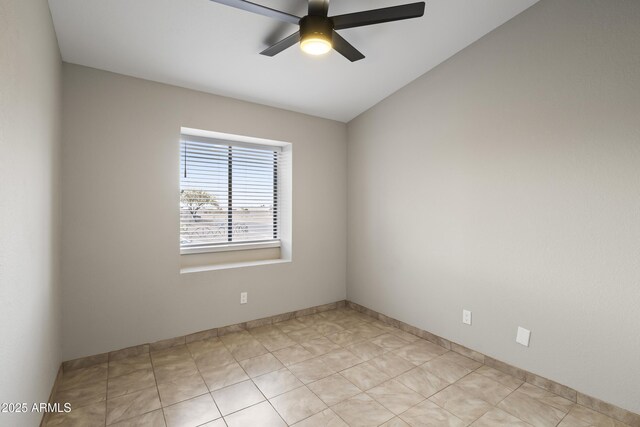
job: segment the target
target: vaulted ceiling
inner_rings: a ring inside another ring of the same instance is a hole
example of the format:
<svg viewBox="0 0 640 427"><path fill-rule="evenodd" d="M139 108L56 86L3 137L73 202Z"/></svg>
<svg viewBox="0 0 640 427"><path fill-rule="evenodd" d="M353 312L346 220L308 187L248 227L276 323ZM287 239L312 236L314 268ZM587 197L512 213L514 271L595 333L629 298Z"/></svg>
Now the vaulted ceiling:
<svg viewBox="0 0 640 427"><path fill-rule="evenodd" d="M422 18L343 30L339 33L365 55L365 59L351 63L335 51L320 57L305 55L296 45L273 57L258 55L265 47L295 31L298 27L206 0L49 0L63 61L128 75L347 122L408 83L532 5L538 0L427 0L425 14ZM331 0L329 14L334 15L407 3L416 0ZM303 0L252 0L263 5L300 16L306 15L307 3Z"/></svg>

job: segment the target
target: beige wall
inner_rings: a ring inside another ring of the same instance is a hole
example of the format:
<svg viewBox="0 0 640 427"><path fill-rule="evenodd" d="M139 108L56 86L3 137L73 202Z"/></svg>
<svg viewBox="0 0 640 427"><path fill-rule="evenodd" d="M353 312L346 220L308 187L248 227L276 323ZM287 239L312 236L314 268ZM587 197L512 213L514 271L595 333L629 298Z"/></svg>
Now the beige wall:
<svg viewBox="0 0 640 427"><path fill-rule="evenodd" d="M60 145L60 56L46 0L0 0L0 367L0 402L47 402L60 361L59 258L59 187L58 168ZM31 426L38 424L41 414L12 414L1 413L0 425Z"/></svg>
<svg viewBox="0 0 640 427"><path fill-rule="evenodd" d="M640 1L544 0L366 112L348 125L348 295L349 299L512 364L550 378L633 411L640 412L640 162ZM529 349L514 343L518 325L533 330ZM473 310L473 327L461 323L462 308Z"/></svg>
<svg viewBox="0 0 640 427"><path fill-rule="evenodd" d="M88 355L344 299L346 290L346 124L73 65L65 64L63 68L64 117L63 122L63 346L65 359ZM180 274L179 236L179 134L181 126L290 142L293 147L293 262L186 274ZM241 306L239 300L240 291L249 291L249 303Z"/></svg>

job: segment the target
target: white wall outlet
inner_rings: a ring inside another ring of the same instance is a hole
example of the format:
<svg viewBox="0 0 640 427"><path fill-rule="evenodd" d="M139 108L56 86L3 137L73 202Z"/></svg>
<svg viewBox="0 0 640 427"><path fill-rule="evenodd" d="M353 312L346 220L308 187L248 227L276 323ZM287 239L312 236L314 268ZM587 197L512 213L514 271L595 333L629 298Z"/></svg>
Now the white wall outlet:
<svg viewBox="0 0 640 427"><path fill-rule="evenodd" d="M516 342L522 345L527 347L529 346L530 338L530 330L520 327L518 327L516 339Z"/></svg>
<svg viewBox="0 0 640 427"><path fill-rule="evenodd" d="M464 324L471 325L472 321L472 312L468 310L465 310L463 309L462 321Z"/></svg>
<svg viewBox="0 0 640 427"><path fill-rule="evenodd" d="M240 299L240 304L246 304L248 300L248 293L246 292L241 292Z"/></svg>

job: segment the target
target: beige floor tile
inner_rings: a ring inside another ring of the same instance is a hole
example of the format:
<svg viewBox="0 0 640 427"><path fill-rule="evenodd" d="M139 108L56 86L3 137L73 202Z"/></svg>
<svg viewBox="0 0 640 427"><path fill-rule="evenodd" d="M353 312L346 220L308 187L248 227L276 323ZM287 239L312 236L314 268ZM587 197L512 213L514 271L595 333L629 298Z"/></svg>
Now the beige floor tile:
<svg viewBox="0 0 640 427"><path fill-rule="evenodd" d="M251 341L255 339L248 331L242 329L242 331L230 333L222 336L218 337L230 351L236 348L240 345Z"/></svg>
<svg viewBox="0 0 640 427"><path fill-rule="evenodd" d="M379 403L365 393L362 393L331 407L350 427L363 427L378 426L388 421L394 417L394 414L385 408Z"/></svg>
<svg viewBox="0 0 640 427"><path fill-rule="evenodd" d="M567 421L563 427L569 427L573 423L579 421L586 422L589 427L628 427L627 425L597 412L580 405L574 405L570 412L562 421Z"/></svg>
<svg viewBox="0 0 640 427"><path fill-rule="evenodd" d="M327 408L326 404L320 400L317 396L306 387L301 387L270 399L270 402L283 419L290 425L309 417Z"/></svg>
<svg viewBox="0 0 640 427"><path fill-rule="evenodd" d="M334 343L325 337L320 337L300 344L314 356L319 356L340 348L340 346Z"/></svg>
<svg viewBox="0 0 640 427"><path fill-rule="evenodd" d="M295 344L295 345L278 350L273 352L273 355L276 357L286 366L292 365L309 359L313 357L313 354L308 351L303 347L299 344Z"/></svg>
<svg viewBox="0 0 640 427"><path fill-rule="evenodd" d="M293 340L299 343L309 341L313 339L322 337L322 335L316 328L312 327L308 327L301 329L290 332L287 335Z"/></svg>
<svg viewBox="0 0 640 427"><path fill-rule="evenodd" d="M364 341L359 343L349 345L345 348L364 361L367 361L373 358L380 356L385 353L385 350L381 347L368 341Z"/></svg>
<svg viewBox="0 0 640 427"><path fill-rule="evenodd" d="M123 375L134 371L152 368L150 357L148 353L138 355L108 362L108 376L113 377Z"/></svg>
<svg viewBox="0 0 640 427"><path fill-rule="evenodd" d="M407 345L409 342L404 340L393 334L389 333L386 333L381 335L370 340L373 343L379 346L388 351L396 350Z"/></svg>
<svg viewBox="0 0 640 427"><path fill-rule="evenodd" d="M152 369L145 369L143 370L135 371L121 376L110 378L108 379L107 396L110 399L137 391L146 388L151 387L156 385L155 377Z"/></svg>
<svg viewBox="0 0 640 427"><path fill-rule="evenodd" d="M358 336L348 330L344 330L328 335L327 337L329 340L340 346L344 347L360 342L367 340L364 337Z"/></svg>
<svg viewBox="0 0 640 427"><path fill-rule="evenodd" d="M278 334L273 334L266 336L261 336L257 338L269 351L274 352L281 349L292 346L297 343L294 341L285 334L278 330Z"/></svg>
<svg viewBox="0 0 640 427"><path fill-rule="evenodd" d="M236 361L231 364L225 365L220 367L208 369L200 369L201 374L210 391L214 391L227 386L249 379L244 370Z"/></svg>
<svg viewBox="0 0 640 427"><path fill-rule="evenodd" d="M447 387L450 383L425 370L420 367L417 367L397 377L396 379L408 387L426 398L434 394Z"/></svg>
<svg viewBox="0 0 640 427"><path fill-rule="evenodd" d="M383 355L372 359L368 362L391 377L397 376L414 368L415 365L393 353L387 353Z"/></svg>
<svg viewBox="0 0 640 427"><path fill-rule="evenodd" d="M464 421L469 424L477 419L493 408L493 406L484 400L477 398L465 392L461 389L454 385L450 386L430 397L429 400L452 413Z"/></svg>
<svg viewBox="0 0 640 427"><path fill-rule="evenodd" d="M484 400L493 405L497 404L511 393L512 390L493 380L476 373L471 373L457 382L456 385L463 390L476 397Z"/></svg>
<svg viewBox="0 0 640 427"><path fill-rule="evenodd" d="M154 372L157 382L160 383L172 381L175 379L194 374L198 371L195 363L191 360L187 360L177 363L166 364L154 368Z"/></svg>
<svg viewBox="0 0 640 427"><path fill-rule="evenodd" d="M365 362L347 369L341 372L344 377L363 391L366 391L390 379L391 377L368 362Z"/></svg>
<svg viewBox="0 0 640 427"><path fill-rule="evenodd" d="M421 365L422 368L451 383L455 382L473 371L469 369L445 359L438 357L427 362Z"/></svg>
<svg viewBox="0 0 640 427"><path fill-rule="evenodd" d="M319 332L323 335L328 335L344 330L341 326L336 323L329 321L323 321L319 322L313 327Z"/></svg>
<svg viewBox="0 0 640 427"><path fill-rule="evenodd" d="M335 412L330 409L326 409L318 413L295 424L294 427L349 427Z"/></svg>
<svg viewBox="0 0 640 427"><path fill-rule="evenodd" d="M363 361L352 353L345 349L338 349L340 350L335 350L318 357L326 364L335 371L338 372L348 368L357 365Z"/></svg>
<svg viewBox="0 0 640 427"><path fill-rule="evenodd" d="M481 363L457 353L452 351L448 351L440 356L444 359L449 360L459 365L467 368L471 370L475 370L484 365L481 364Z"/></svg>
<svg viewBox="0 0 640 427"><path fill-rule="evenodd" d="M374 322L370 322L371 325L376 327L386 332L393 332L398 329L386 323L376 320L372 321Z"/></svg>
<svg viewBox="0 0 640 427"><path fill-rule="evenodd" d="M352 310L351 309L348 313L348 317L349 316L367 323L372 323L376 321L378 319L367 315L367 314Z"/></svg>
<svg viewBox="0 0 640 427"><path fill-rule="evenodd" d="M184 336L176 337L160 340L149 344L149 349L151 353L164 350L173 347L177 347L185 344L186 340Z"/></svg>
<svg viewBox="0 0 640 427"><path fill-rule="evenodd" d="M486 413L472 424L473 427L531 427L529 424L497 408L494 408Z"/></svg>
<svg viewBox="0 0 640 427"><path fill-rule="evenodd" d="M254 377L278 370L284 367L282 363L270 353L269 353L241 361L240 364L249 376L253 378Z"/></svg>
<svg viewBox="0 0 640 427"><path fill-rule="evenodd" d="M313 382L331 375L336 372L318 358L313 358L290 366L289 369L297 378L305 384Z"/></svg>
<svg viewBox="0 0 640 427"><path fill-rule="evenodd" d="M107 400L106 424L108 425L134 417L161 408L160 400L158 395L157 388L154 386L112 399Z"/></svg>
<svg viewBox="0 0 640 427"><path fill-rule="evenodd" d="M256 339L261 336L267 336L276 333L281 333L280 329L275 326L272 324L269 324L257 327L248 329L247 331Z"/></svg>
<svg viewBox="0 0 640 427"><path fill-rule="evenodd" d="M361 323L355 327L348 330L356 337L361 338L368 340L375 338L382 335L386 334L386 332L368 323Z"/></svg>
<svg viewBox="0 0 640 427"><path fill-rule="evenodd" d="M163 411L160 409L154 411L143 414L111 425L110 427L166 427Z"/></svg>
<svg viewBox="0 0 640 427"><path fill-rule="evenodd" d="M273 408L269 402L264 402L248 408L225 417L225 420L228 427L286 427L287 425Z"/></svg>
<svg viewBox="0 0 640 427"><path fill-rule="evenodd" d="M449 412L430 401L426 400L401 414L399 417L413 427L462 427L466 426L466 423Z"/></svg>
<svg viewBox="0 0 640 427"><path fill-rule="evenodd" d="M392 379L373 388L367 391L367 394L372 397L386 408L395 414L398 415L425 399L425 398L397 381Z"/></svg>
<svg viewBox="0 0 640 427"><path fill-rule="evenodd" d="M343 318L345 314L344 309L338 308L340 309L330 310L319 313L319 315L325 319L326 319L333 322L337 319Z"/></svg>
<svg viewBox="0 0 640 427"><path fill-rule="evenodd" d="M239 361L254 357L268 353L268 351L258 340L252 339L254 340L240 344L230 351L235 359Z"/></svg>
<svg viewBox="0 0 640 427"><path fill-rule="evenodd" d="M237 411L259 403L265 400L264 396L251 380L241 382L215 391L211 393L218 408L222 414L224 416Z"/></svg>
<svg viewBox="0 0 640 427"><path fill-rule="evenodd" d="M186 344L190 352L194 358L200 355L210 352L220 351L226 348L223 343L220 339L216 337L192 342Z"/></svg>
<svg viewBox="0 0 640 427"><path fill-rule="evenodd" d="M514 390L521 386L524 381L502 372L488 366L484 365L477 369L476 373L480 374L494 380L503 385L509 388Z"/></svg>
<svg viewBox="0 0 640 427"><path fill-rule="evenodd" d="M342 327L346 329L354 328L360 325L364 322L358 318L351 316L347 316L347 317L340 319L335 320L334 322Z"/></svg>
<svg viewBox="0 0 640 427"><path fill-rule="evenodd" d="M524 382L517 391L523 393L532 398L540 402L553 407L565 413L569 412L574 407L575 403L562 397L538 387Z"/></svg>
<svg viewBox="0 0 640 427"><path fill-rule="evenodd" d="M297 318L292 319L280 322L274 324L280 331L286 334L296 330L303 329L307 326Z"/></svg>
<svg viewBox="0 0 640 427"><path fill-rule="evenodd" d="M555 427L567 413L548 405L543 404L520 391L516 391L508 396L497 405L497 407L536 427Z"/></svg>
<svg viewBox="0 0 640 427"><path fill-rule="evenodd" d="M221 416L210 394L206 394L201 396L185 401L176 404L163 409L167 427L194 427L217 419Z"/></svg>
<svg viewBox="0 0 640 427"><path fill-rule="evenodd" d="M178 377L168 382L158 384L158 389L162 405L164 407L208 393L209 391L199 372L183 377Z"/></svg>
<svg viewBox="0 0 640 427"><path fill-rule="evenodd" d="M411 427L407 423L400 418L399 417L395 417L380 426L381 427Z"/></svg>
<svg viewBox="0 0 640 427"><path fill-rule="evenodd" d="M328 377L312 383L308 385L308 388L312 390L316 395L328 405L331 406L350 398L362 392L360 389L350 382L340 374L335 374Z"/></svg>
<svg viewBox="0 0 640 427"><path fill-rule="evenodd" d="M192 360L192 356L189 350L186 345L179 345L155 352L151 352L151 359L154 367L158 367L162 365L172 364L179 363Z"/></svg>
<svg viewBox="0 0 640 427"><path fill-rule="evenodd" d="M421 340L421 338L417 336L399 329L395 329L392 333L398 337L406 341L411 342Z"/></svg>
<svg viewBox="0 0 640 427"><path fill-rule="evenodd" d="M236 360L230 352L225 348L219 348L215 350L202 353L200 353L196 356L194 358L196 364L200 370L214 369L220 367L230 364L236 363Z"/></svg>
<svg viewBox="0 0 640 427"><path fill-rule="evenodd" d="M298 378L296 378L288 369L285 368L260 376L254 378L253 381L267 398L271 398L304 385Z"/></svg>
<svg viewBox="0 0 640 427"><path fill-rule="evenodd" d="M416 365L420 365L441 355L447 352L447 350L425 340L418 340L393 351L393 353Z"/></svg>
<svg viewBox="0 0 640 427"><path fill-rule="evenodd" d="M99 402L84 407L72 409L69 413L64 413L64 412L51 414L47 423L47 427L102 427L105 425L105 419L106 407L105 402Z"/></svg>
<svg viewBox="0 0 640 427"><path fill-rule="evenodd" d="M84 368L74 370L63 374L59 387L59 391L68 390L77 387L84 387L90 384L106 379L108 374L108 366L106 362L95 366Z"/></svg>
<svg viewBox="0 0 640 427"><path fill-rule="evenodd" d="M101 380L88 384L75 387L67 390L57 391L53 401L56 403L70 403L72 408L78 408L96 403L105 401L107 394L107 380Z"/></svg>

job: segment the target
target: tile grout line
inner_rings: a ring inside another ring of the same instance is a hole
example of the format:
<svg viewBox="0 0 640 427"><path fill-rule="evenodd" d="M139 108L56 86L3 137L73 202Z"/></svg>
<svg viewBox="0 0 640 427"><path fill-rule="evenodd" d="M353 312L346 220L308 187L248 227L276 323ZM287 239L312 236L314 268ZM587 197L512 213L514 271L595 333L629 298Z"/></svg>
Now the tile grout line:
<svg viewBox="0 0 640 427"><path fill-rule="evenodd" d="M156 385L156 390L158 394L158 398L160 403L160 407L165 425L166 426L168 426L165 413L164 412L164 406L162 402L162 399L160 395L159 390L157 378L155 372L155 368L153 360L150 353L149 352L149 357L153 375L154 375L154 381Z"/></svg>
<svg viewBox="0 0 640 427"><path fill-rule="evenodd" d="M189 352L198 372L208 391L217 410L220 415L220 417L227 426L226 421L218 404L213 396L213 391L209 387L209 386L204 378L196 361L193 353L187 344L185 344ZM217 338L228 351L229 351L224 343L219 336ZM211 420L214 421L216 420Z"/></svg>
<svg viewBox="0 0 640 427"><path fill-rule="evenodd" d="M221 341L222 343L232 356L236 362L244 372L256 389L261 393L265 400L261 402L256 403L247 407L241 409L226 415L230 415L234 413L239 412L243 410L260 404L264 402L268 402L271 407L278 416L288 427L288 423L283 419L281 415L272 404L270 401L259 387L255 382L253 379L242 365L238 359L234 356L233 355L222 339ZM246 330L252 337L254 339L259 342L249 331L250 330ZM223 417L222 417L226 425L226 420L223 415ZM260 343L265 349L267 348L261 343ZM271 355L271 352L267 353ZM260 355L256 356L254 357L259 357ZM215 397L213 400L214 400L215 403ZM245 359L243 360L247 360L249 359ZM267 374L269 373L265 373L265 375Z"/></svg>

